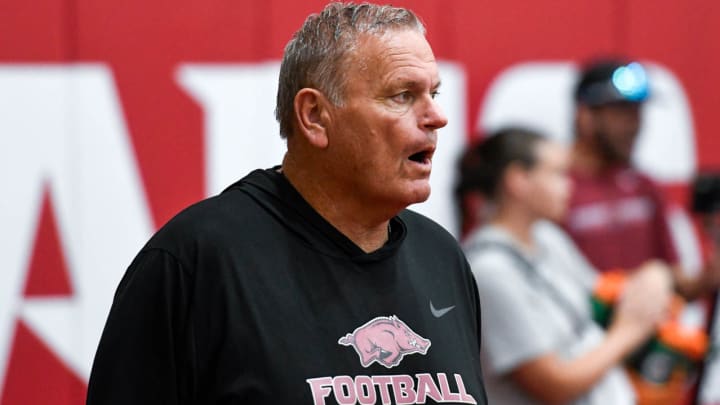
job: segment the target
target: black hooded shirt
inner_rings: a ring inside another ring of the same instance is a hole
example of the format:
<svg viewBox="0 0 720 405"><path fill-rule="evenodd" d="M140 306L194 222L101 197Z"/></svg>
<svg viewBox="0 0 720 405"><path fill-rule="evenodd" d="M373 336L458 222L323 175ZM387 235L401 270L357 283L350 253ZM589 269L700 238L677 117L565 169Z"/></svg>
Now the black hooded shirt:
<svg viewBox="0 0 720 405"><path fill-rule="evenodd" d="M325 220L307 203L280 172L272 169L256 170L220 194L185 209L160 229L137 255L119 284L93 365L86 404L251 404L383 404L486 403L479 358L480 324L477 292L468 264L453 237L429 219L407 210L391 220L389 241L378 250L367 254Z"/></svg>

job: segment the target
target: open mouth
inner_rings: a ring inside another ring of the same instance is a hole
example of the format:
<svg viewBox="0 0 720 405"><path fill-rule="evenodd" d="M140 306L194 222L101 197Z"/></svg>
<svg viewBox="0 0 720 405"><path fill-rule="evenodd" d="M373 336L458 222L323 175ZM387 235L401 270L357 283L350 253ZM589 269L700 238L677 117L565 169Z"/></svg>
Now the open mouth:
<svg viewBox="0 0 720 405"><path fill-rule="evenodd" d="M432 151L428 150L424 150L426 151L421 151L409 156L409 160L410 160L417 163L425 164L430 163L432 156Z"/></svg>

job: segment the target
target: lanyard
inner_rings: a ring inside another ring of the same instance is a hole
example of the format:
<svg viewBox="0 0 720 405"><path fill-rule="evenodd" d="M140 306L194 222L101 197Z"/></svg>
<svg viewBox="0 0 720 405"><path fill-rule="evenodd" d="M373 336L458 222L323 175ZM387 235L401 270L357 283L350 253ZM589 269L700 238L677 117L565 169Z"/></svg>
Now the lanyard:
<svg viewBox="0 0 720 405"><path fill-rule="evenodd" d="M574 332L578 337L582 337L583 332L590 322L590 319L581 315L579 311L575 310L573 305L556 287L541 274L533 263L532 263L514 247L508 243L496 241L481 241L470 244L470 250L479 249L495 249L503 251L511 256L520 266L530 282L544 289L550 299L554 301L557 306L563 310L572 323Z"/></svg>

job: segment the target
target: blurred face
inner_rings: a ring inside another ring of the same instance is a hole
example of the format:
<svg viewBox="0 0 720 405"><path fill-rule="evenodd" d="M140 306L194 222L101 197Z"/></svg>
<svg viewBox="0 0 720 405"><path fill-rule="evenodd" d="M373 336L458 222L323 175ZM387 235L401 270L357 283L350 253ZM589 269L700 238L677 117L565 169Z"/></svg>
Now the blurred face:
<svg viewBox="0 0 720 405"><path fill-rule="evenodd" d="M447 120L434 99L440 84L437 66L430 46L421 34L410 30L389 31L384 37L368 36L362 38L358 50L350 59L342 106L331 106L331 122L328 128L328 150L333 171L346 191L367 203L399 210L410 204L426 200L430 193L429 179L437 138L437 129L446 125Z"/></svg>
<svg viewBox="0 0 720 405"><path fill-rule="evenodd" d="M640 126L640 105L633 103L617 103L594 108L593 111L593 130L596 146L601 156L607 163L616 164L626 164L630 163L633 148Z"/></svg>
<svg viewBox="0 0 720 405"><path fill-rule="evenodd" d="M558 143L550 141L542 141L536 145L536 151L537 163L527 173L529 181L529 186L525 195L525 201L528 207L536 217L557 221L561 221L565 215L571 190L571 182L568 175L569 163L569 152L566 147Z"/></svg>

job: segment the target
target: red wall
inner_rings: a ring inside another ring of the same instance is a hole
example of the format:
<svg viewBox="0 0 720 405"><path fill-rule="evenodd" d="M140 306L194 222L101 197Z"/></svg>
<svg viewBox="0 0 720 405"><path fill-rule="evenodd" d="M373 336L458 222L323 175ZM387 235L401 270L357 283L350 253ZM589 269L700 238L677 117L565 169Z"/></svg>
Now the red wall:
<svg viewBox="0 0 720 405"><path fill-rule="evenodd" d="M200 110L174 82L173 73L178 62L240 62L280 58L285 43L308 14L319 10L327 2L314 0L300 2L272 0L240 1L201 0L99 2L90 0L38 1L5 0L0 6L0 62L105 62L112 65L156 223L162 223L181 207L202 197L202 118ZM395 3L414 9L427 24L429 39L438 57L461 62L468 72L468 128L475 127L473 121L487 87L494 76L508 65L527 60L580 60L599 53L621 53L640 59L652 59L670 68L683 82L692 105L696 127L700 166L720 166L720 138L711 135L720 132L720 122L715 117L714 107L720 104L720 95L712 82L720 73L720 4L712 0L633 2L618 0L599 2L564 0L540 1L406 0ZM162 154L176 156L173 160L160 162L154 157Z"/></svg>
<svg viewBox="0 0 720 405"><path fill-rule="evenodd" d="M179 88L173 74L179 62L252 62L280 59L285 43L309 13L319 11L326 1L234 0L131 0L119 1L75 0L5 0L0 3L0 64L104 62L112 67L155 225L159 226L182 207L204 197L203 118L200 107ZM495 75L511 64L532 60L581 60L600 53L618 53L662 63L682 81L691 104L697 138L699 167L720 166L720 121L717 117L720 95L716 81L720 74L720 5L716 0L593 1L561 0L528 1L524 0L403 0L394 4L411 7L426 22L429 38L438 58L460 62L466 70L468 81L467 127L470 134L485 92Z"/></svg>

